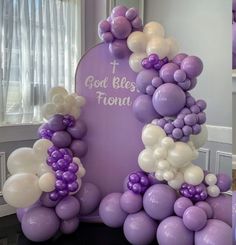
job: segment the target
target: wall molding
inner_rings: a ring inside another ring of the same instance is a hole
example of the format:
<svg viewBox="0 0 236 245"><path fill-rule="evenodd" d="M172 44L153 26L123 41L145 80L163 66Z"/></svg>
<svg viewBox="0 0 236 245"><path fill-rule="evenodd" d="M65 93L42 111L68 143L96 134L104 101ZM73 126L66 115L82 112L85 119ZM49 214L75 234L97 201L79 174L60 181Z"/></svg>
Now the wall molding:
<svg viewBox="0 0 236 245"><path fill-rule="evenodd" d="M211 153L210 149L206 148L200 148L199 151L200 152L204 154L205 158L205 168L206 170L210 170L210 151Z"/></svg>
<svg viewBox="0 0 236 245"><path fill-rule="evenodd" d="M0 217L6 216L9 215L16 213L16 208L13 207L7 204L2 204L4 205L0 205Z"/></svg>
<svg viewBox="0 0 236 245"><path fill-rule="evenodd" d="M227 152L218 150L217 152L216 150L216 154L215 169L215 173L219 173L221 161L220 158L224 157L229 158L233 159L232 158L232 153Z"/></svg>
<svg viewBox="0 0 236 245"><path fill-rule="evenodd" d="M206 125L208 130L208 141L218 142L221 143L232 144L232 129L231 127L227 127L214 125Z"/></svg>

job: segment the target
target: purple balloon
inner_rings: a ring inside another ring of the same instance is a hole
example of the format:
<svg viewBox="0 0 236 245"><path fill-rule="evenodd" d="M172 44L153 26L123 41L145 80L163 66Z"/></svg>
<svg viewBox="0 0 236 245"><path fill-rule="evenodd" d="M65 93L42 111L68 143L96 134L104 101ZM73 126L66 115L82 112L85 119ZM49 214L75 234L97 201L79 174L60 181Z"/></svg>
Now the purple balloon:
<svg viewBox="0 0 236 245"><path fill-rule="evenodd" d="M56 209L55 209L58 216L60 218L64 220L72 219L74 217L79 214L80 207L80 203L79 202L75 197L71 196L68 196L63 199L57 204Z"/></svg>
<svg viewBox="0 0 236 245"><path fill-rule="evenodd" d="M193 206L193 204L191 200L185 197L181 197L177 199L174 205L174 210L177 216L182 217L183 217L183 215L186 209L192 206Z"/></svg>
<svg viewBox="0 0 236 245"><path fill-rule="evenodd" d="M67 147L71 144L71 137L69 133L65 131L58 131L53 134L52 139L51 139L54 145L60 148Z"/></svg>
<svg viewBox="0 0 236 245"><path fill-rule="evenodd" d="M233 53L236 54L236 26L235 22L232 26L232 43L233 41L232 45Z"/></svg>
<svg viewBox="0 0 236 245"><path fill-rule="evenodd" d="M138 15L138 10L135 8L129 8L126 13L125 16L129 21L131 21L135 19Z"/></svg>
<svg viewBox="0 0 236 245"><path fill-rule="evenodd" d="M193 245L194 243L194 233L186 228L183 223L182 219L176 216L171 216L162 221L159 225L156 236L157 236L157 240L160 245Z"/></svg>
<svg viewBox="0 0 236 245"><path fill-rule="evenodd" d="M125 192L129 190L128 186L127 185L129 181L129 175L127 175L124 180L123 183L123 191Z"/></svg>
<svg viewBox="0 0 236 245"><path fill-rule="evenodd" d="M225 244L230 245L232 244L232 228L227 224L220 220L215 219L211 219L207 221L207 224L204 229L201 230L195 233L195 240L194 244L197 245L210 245L212 244L217 245L221 245Z"/></svg>
<svg viewBox="0 0 236 245"><path fill-rule="evenodd" d="M235 245L236 241L236 192L234 191L233 190L232 197L232 221L233 221L232 223L233 231L234 245Z"/></svg>
<svg viewBox="0 0 236 245"><path fill-rule="evenodd" d="M216 197L210 197L205 200L209 203L213 210L213 219L216 219L221 220L226 223L232 226L232 196L225 194L221 194L220 196Z"/></svg>
<svg viewBox="0 0 236 245"><path fill-rule="evenodd" d="M74 218L67 220L65 220L61 221L60 228L61 232L64 234L70 234L74 232L75 232L79 225L79 219L78 217L74 217Z"/></svg>
<svg viewBox="0 0 236 245"><path fill-rule="evenodd" d="M85 136L87 131L87 127L85 123L83 123L85 122L79 119L77 119L75 123L72 127L68 127L67 129L67 133L68 131L72 137L76 139L80 139L84 137Z"/></svg>
<svg viewBox="0 0 236 245"><path fill-rule="evenodd" d="M35 207L27 212L23 217L21 226L24 234L29 240L36 242L40 242L45 241L51 238L55 235L59 228L60 222L54 210L50 208L42 207Z"/></svg>
<svg viewBox="0 0 236 245"><path fill-rule="evenodd" d="M20 222L21 222L24 215L30 210L35 207L37 207L41 206L41 201L37 201L36 203L26 208L17 208L16 213L17 217L19 221Z"/></svg>
<svg viewBox="0 0 236 245"><path fill-rule="evenodd" d="M49 119L48 124L50 130L55 131L63 131L66 127L66 126L63 122L64 116L60 114L57 114L53 116Z"/></svg>
<svg viewBox="0 0 236 245"><path fill-rule="evenodd" d="M172 62L180 66L183 60L187 57L188 57L188 55L183 53L179 53L181 54L177 54L173 59Z"/></svg>
<svg viewBox="0 0 236 245"><path fill-rule="evenodd" d="M109 32L111 27L110 23L106 20L103 20L99 22L98 26L98 30L100 33L104 33Z"/></svg>
<svg viewBox="0 0 236 245"><path fill-rule="evenodd" d="M111 43L114 39L114 37L112 33L111 32L107 32L100 35L102 36L100 37L102 40L103 41L106 43Z"/></svg>
<svg viewBox="0 0 236 245"><path fill-rule="evenodd" d="M198 231L200 230L206 225L207 221L207 216L204 210L203 211L200 207L194 206L193 206L186 209L183 215L183 221L185 226L190 230L194 231Z"/></svg>
<svg viewBox="0 0 236 245"><path fill-rule="evenodd" d="M120 193L111 193L102 199L102 200L99 207L99 214L104 224L105 224L110 227L117 228L122 226L127 216L127 213L122 210L120 206L120 199L122 194Z"/></svg>
<svg viewBox="0 0 236 245"><path fill-rule="evenodd" d="M178 86L169 82L158 87L155 92L153 96L152 101L154 107L157 113L163 116L175 116L184 108L186 101L186 96L182 89Z"/></svg>
<svg viewBox="0 0 236 245"><path fill-rule="evenodd" d="M132 27L130 23L126 18L122 16L118 16L113 19L111 23L111 31L116 38L119 39L126 39L128 37L132 30Z"/></svg>
<svg viewBox="0 0 236 245"><path fill-rule="evenodd" d="M173 214L174 210L174 204L177 198L177 194L175 190L173 190L170 186L163 184L158 184L151 186L145 193L143 199L143 206L148 215L154 219L158 220L162 220L169 216Z"/></svg>
<svg viewBox="0 0 236 245"><path fill-rule="evenodd" d="M87 182L83 183L79 191L75 195L75 197L79 200L80 204L80 215L87 215L91 213L96 210L99 205L100 202L102 197L101 194L101 193L98 187L92 183L85 183Z"/></svg>
<svg viewBox="0 0 236 245"><path fill-rule="evenodd" d="M160 76L163 80L164 82L169 83L175 83L174 75L177 70L179 70L179 66L174 63L168 63L163 66L162 67L160 70Z"/></svg>
<svg viewBox="0 0 236 245"><path fill-rule="evenodd" d="M232 10L235 11L236 11L236 0L233 0L232 3Z"/></svg>
<svg viewBox="0 0 236 245"><path fill-rule="evenodd" d="M208 219L211 219L213 216L213 210L211 206L205 201L202 201L198 202L194 205L200 208L205 211L206 214Z"/></svg>
<svg viewBox="0 0 236 245"><path fill-rule="evenodd" d="M154 240L157 227L157 223L148 216L144 211L140 211L140 212L133 214L129 214L126 219L124 224L123 231L124 229L124 234L126 238L131 244L138 245L146 245L150 244Z"/></svg>
<svg viewBox="0 0 236 245"><path fill-rule="evenodd" d="M191 79L196 77L200 75L203 69L203 65L202 60L195 56L188 56L182 61L181 65L181 69L184 70L187 75L187 77Z"/></svg>
<svg viewBox="0 0 236 245"><path fill-rule="evenodd" d="M132 27L136 29L137 32L138 30L141 31L143 30L141 29L142 27L142 19L141 18L137 16L132 22ZM139 30L140 28L141 30Z"/></svg>
<svg viewBox="0 0 236 245"><path fill-rule="evenodd" d="M184 82L186 78L186 73L182 70L178 69L180 70L176 70L174 73L174 80L179 83Z"/></svg>
<svg viewBox="0 0 236 245"><path fill-rule="evenodd" d="M151 96L147 95L141 95L137 97L133 103L133 111L135 116L140 122L145 123L150 123L153 119L157 118L161 118L161 117L155 110L152 103L152 99Z"/></svg>
<svg viewBox="0 0 236 245"><path fill-rule="evenodd" d="M88 150L88 148L87 143L81 140L73 140L70 146L70 150L73 152L74 156L80 158L86 155L86 154Z"/></svg>
<svg viewBox="0 0 236 245"><path fill-rule="evenodd" d="M131 213L135 213L141 210L142 208L142 196L139 194L133 194L135 193L129 190L125 192L124 192L121 197L120 200L120 205L122 209L126 212L130 214Z"/></svg>
<svg viewBox="0 0 236 245"><path fill-rule="evenodd" d="M217 175L217 184L216 184L219 188L221 192L225 192L229 190L230 189L232 184L232 180L230 176L226 174L222 173L218 174Z"/></svg>
<svg viewBox="0 0 236 245"><path fill-rule="evenodd" d="M129 56L131 53L127 45L127 42L124 40L117 40L119 39L116 40L109 44L109 50L112 55L116 58L118 59L122 59Z"/></svg>
<svg viewBox="0 0 236 245"><path fill-rule="evenodd" d="M50 195L50 194L45 192L41 195L40 200L45 207L53 208L54 207L58 204L59 200L55 201L51 200Z"/></svg>
<svg viewBox="0 0 236 245"><path fill-rule="evenodd" d="M126 12L128 9L127 7L122 5L119 5L115 7L112 9L111 16L111 18L114 19L116 17L121 16L125 16Z"/></svg>
<svg viewBox="0 0 236 245"><path fill-rule="evenodd" d="M152 69L148 70L143 70L139 72L136 78L136 86L140 92L145 94L146 93L146 89L148 85L152 85L152 82L153 78L158 77L158 72L156 70Z"/></svg>

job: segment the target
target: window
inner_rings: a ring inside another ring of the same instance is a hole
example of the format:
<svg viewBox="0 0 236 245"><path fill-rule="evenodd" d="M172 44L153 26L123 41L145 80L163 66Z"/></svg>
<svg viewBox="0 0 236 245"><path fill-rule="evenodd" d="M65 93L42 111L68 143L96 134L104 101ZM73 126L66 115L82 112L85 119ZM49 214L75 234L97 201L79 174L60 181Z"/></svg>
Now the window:
<svg viewBox="0 0 236 245"><path fill-rule="evenodd" d="M80 0L0 0L0 124L16 124L37 122L41 121L40 106L45 103L47 91L52 87L57 86L63 86L71 92L74 88L74 77L75 71L81 52L81 22L80 18L81 14L81 7Z"/></svg>

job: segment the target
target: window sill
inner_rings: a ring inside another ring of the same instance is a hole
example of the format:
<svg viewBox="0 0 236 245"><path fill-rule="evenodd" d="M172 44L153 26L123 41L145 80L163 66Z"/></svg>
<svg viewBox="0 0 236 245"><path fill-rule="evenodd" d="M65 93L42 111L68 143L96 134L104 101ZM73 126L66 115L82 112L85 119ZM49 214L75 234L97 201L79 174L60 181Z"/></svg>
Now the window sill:
<svg viewBox="0 0 236 245"><path fill-rule="evenodd" d="M30 123L28 124L16 124L10 125L12 124L6 125L4 125L0 126L0 143L9 142L22 141L29 140L33 140L38 139L37 132L38 129L41 124L41 123Z"/></svg>

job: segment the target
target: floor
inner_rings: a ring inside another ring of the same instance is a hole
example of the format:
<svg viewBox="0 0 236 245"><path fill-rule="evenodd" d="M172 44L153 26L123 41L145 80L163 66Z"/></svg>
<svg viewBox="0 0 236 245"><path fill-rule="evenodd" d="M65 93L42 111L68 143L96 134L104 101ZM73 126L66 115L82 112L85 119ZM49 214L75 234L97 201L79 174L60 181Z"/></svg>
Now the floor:
<svg viewBox="0 0 236 245"><path fill-rule="evenodd" d="M109 228L102 224L86 224L84 223L80 224L79 228L74 234L68 235L63 235L59 234L55 236L52 240L42 243L35 243L31 242L22 234L21 230L20 225L15 215L11 215L6 217L0 218L0 245L13 245L17 244L20 245L39 244L43 244L48 245L52 244L61 245L74 245L72 244L81 245L127 245L129 244L125 238L122 229L115 229ZM149 245L157 245L157 243L155 242Z"/></svg>

